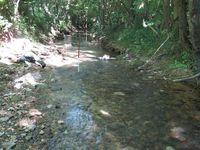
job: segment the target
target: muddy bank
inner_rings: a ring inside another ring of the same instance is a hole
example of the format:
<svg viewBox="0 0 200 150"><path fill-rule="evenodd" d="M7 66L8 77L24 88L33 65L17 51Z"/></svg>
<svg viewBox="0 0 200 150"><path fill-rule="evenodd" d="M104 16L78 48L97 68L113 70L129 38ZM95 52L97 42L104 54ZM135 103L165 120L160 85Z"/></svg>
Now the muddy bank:
<svg viewBox="0 0 200 150"><path fill-rule="evenodd" d="M108 39L109 38L104 37L100 40L101 42L101 44L102 48L111 52L114 52L118 54L124 54L126 51L126 49L122 47L121 47L117 44L116 44Z"/></svg>

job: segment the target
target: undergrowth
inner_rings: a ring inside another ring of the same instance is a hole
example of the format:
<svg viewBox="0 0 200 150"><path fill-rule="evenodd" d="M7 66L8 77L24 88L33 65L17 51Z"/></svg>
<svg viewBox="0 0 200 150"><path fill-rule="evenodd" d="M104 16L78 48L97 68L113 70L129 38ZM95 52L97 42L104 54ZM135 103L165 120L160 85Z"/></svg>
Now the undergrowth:
<svg viewBox="0 0 200 150"><path fill-rule="evenodd" d="M175 48L177 44L175 37L171 35L169 39L166 43L163 44L163 43L169 35L166 31L156 33L150 28L145 28L137 29L137 30L133 28L128 28L124 29L117 29L119 30L108 34L109 40L110 38L112 42L117 43L128 50L128 52L134 53L135 54L139 56L137 57L146 57L147 60L152 57L158 48L162 45L161 49L157 52L155 57L157 63L161 62L161 61L165 63L164 67L167 69L174 69L181 68L186 69L191 68L192 64L192 58L191 54L187 51L180 50L178 55L173 52L176 51Z"/></svg>

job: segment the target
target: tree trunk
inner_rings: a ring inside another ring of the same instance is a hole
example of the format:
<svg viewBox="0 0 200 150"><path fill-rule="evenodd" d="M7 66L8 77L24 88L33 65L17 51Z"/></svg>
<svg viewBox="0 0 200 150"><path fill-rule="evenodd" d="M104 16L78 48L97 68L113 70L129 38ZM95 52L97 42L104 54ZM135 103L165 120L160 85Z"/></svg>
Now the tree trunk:
<svg viewBox="0 0 200 150"><path fill-rule="evenodd" d="M194 56L195 64L197 71L200 71L200 0L190 0L189 3L189 20L190 34L190 38L192 45L192 46L194 50Z"/></svg>
<svg viewBox="0 0 200 150"><path fill-rule="evenodd" d="M189 32L188 28L187 15L187 1L185 0L174 0L174 16L175 24L175 28L177 28L177 31L179 42L181 49L189 49L190 45L189 43L190 43L188 38Z"/></svg>
<svg viewBox="0 0 200 150"><path fill-rule="evenodd" d="M164 0L163 5L163 18L164 16L162 28L165 29L171 27L171 11L170 0Z"/></svg>
<svg viewBox="0 0 200 150"><path fill-rule="evenodd" d="M19 4L20 0L15 0L14 3L14 22L16 22L19 15L18 8L19 8Z"/></svg>
<svg viewBox="0 0 200 150"><path fill-rule="evenodd" d="M179 13L179 38L181 45L184 49L188 49L189 47L189 42L188 38L189 32L188 28L187 15L187 5L186 0L180 0L180 3L179 8L180 6Z"/></svg>

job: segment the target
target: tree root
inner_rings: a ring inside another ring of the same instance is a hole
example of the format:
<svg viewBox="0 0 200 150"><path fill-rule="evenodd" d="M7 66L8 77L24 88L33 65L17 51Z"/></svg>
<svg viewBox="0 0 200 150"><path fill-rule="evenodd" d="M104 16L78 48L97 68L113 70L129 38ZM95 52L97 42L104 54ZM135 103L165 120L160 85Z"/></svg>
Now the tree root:
<svg viewBox="0 0 200 150"><path fill-rule="evenodd" d="M173 82L180 82L189 80L194 79L200 77L200 72L194 75L182 78L178 79L174 79Z"/></svg>

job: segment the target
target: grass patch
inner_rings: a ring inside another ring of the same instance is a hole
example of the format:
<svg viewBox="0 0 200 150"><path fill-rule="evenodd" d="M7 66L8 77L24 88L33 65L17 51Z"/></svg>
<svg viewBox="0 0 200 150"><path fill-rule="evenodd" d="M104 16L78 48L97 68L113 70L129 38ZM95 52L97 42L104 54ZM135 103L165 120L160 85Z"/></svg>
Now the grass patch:
<svg viewBox="0 0 200 150"><path fill-rule="evenodd" d="M182 52L180 56L177 58L174 57L174 59L173 57L174 63L170 64L169 67L169 68L174 69L180 68L187 69L191 68L192 66L192 59L190 58L192 58L190 53L185 51L183 52Z"/></svg>

